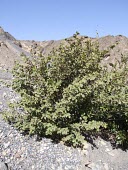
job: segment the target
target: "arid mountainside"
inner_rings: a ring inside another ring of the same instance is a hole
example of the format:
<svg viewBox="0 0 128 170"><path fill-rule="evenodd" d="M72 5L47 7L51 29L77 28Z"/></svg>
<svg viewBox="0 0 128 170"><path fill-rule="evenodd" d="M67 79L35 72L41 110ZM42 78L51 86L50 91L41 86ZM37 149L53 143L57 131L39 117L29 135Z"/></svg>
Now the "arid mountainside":
<svg viewBox="0 0 128 170"><path fill-rule="evenodd" d="M20 54L21 55L23 53L27 55L29 55L32 53L33 55L37 55L41 53L45 55L46 55L51 51L53 47L55 48L60 45L59 44L64 42L64 40L60 40L56 41L53 40L49 41L37 41L31 40L33 41L27 40L16 40L12 35L7 32L4 31L2 27L0 27L0 70L6 69L10 69L9 70L13 67L15 59L16 60L20 60L21 58ZM104 37L98 38L90 38L93 42L96 41L100 42L99 43L99 46L101 50L105 49L109 49L110 53L105 57L103 62L107 63L112 62L114 62L116 57L117 58L120 59L121 55L127 55L128 53L128 38L124 36L120 35L116 36L111 36L109 35ZM85 36L85 39L87 39L90 37Z"/></svg>
<svg viewBox="0 0 128 170"><path fill-rule="evenodd" d="M117 134L118 143L122 140L127 140L127 118L126 111L127 107L126 94L127 88L125 88L125 72L118 74L113 73L111 78L105 74L105 82L103 76L95 74L95 68L86 75L82 74L83 70L75 65L82 72L78 76L75 72L75 79L72 81L63 82L72 76L72 69L67 70L67 63L63 62L62 63L59 73L55 71L54 77L49 76L50 79L47 79L49 71L42 77L37 77L37 72L30 76L31 80L27 75L20 79L16 78L13 84L15 86L7 86L7 83L11 85L13 81L13 77L10 71L14 65L14 61L17 60L21 63L21 54L23 53L31 57L31 54L35 56L40 54L47 55L53 48L57 48L60 43L65 43L64 40L39 41L21 40L17 40L10 34L4 31L2 27L0 27L0 170L47 170L70 170L128 170L128 146L123 148L122 143L118 145L115 140L115 135ZM109 36L111 35L99 38L91 38L86 36L82 36L84 41L91 39L93 43L98 42L100 50L105 49L109 51L104 58L101 64L115 62L116 58L120 60L122 55L128 55L128 37L120 35L116 36ZM63 141L58 142L61 137L61 133L74 142L79 142L85 136L88 141L83 143L83 149L65 146ZM39 135L26 135L30 127L33 131ZM11 104L15 103L12 111L10 110L9 103ZM64 79L63 73L71 76ZM53 134L55 140L51 140L51 134ZM39 134L46 134L46 136L40 137ZM107 129L104 129L104 122L106 125ZM70 66L76 60L72 60ZM3 118L3 116L8 121L7 123ZM53 81L56 79L58 80L58 76L60 81ZM85 60L80 60L81 61L85 64ZM15 129L15 122L18 125ZM101 123L101 133L99 126ZM19 95L17 92L20 87ZM109 126L112 127L109 132ZM18 128L23 131L19 132ZM74 67L70 67L73 68L73 74L74 72ZM73 53L72 58L75 57Z"/></svg>

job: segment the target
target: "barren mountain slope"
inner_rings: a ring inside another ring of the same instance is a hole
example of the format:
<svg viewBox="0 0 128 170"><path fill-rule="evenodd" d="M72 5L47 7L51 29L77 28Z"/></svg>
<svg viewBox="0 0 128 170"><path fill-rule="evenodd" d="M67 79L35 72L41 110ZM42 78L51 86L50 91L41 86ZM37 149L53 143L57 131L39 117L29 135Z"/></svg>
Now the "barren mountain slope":
<svg viewBox="0 0 128 170"><path fill-rule="evenodd" d="M128 38L124 36L119 35L117 36L109 36L111 35L99 38L91 38L91 39L93 42L98 41L100 49L102 50L104 49L109 50L109 55L106 56L103 62L107 63L111 62L113 63L117 57L117 59L120 59L122 54L124 55L128 55ZM42 54L46 55L54 48L58 47L61 44L59 43L64 43L64 40L60 40L56 41L53 40L49 41L41 41L43 42L35 41L20 41L22 48L28 52L32 52L33 54L38 55L41 51L42 53ZM89 38L84 38L87 39Z"/></svg>
<svg viewBox="0 0 128 170"><path fill-rule="evenodd" d="M3 69L12 69L12 68L14 64L14 60L19 60L21 59L20 55L22 54L20 53L25 53L26 55L30 55L31 52L34 55L38 55L41 53L44 55L46 55L51 51L53 47L55 48L59 46L59 44L64 42L64 40L60 40L56 41L53 40L49 41L37 41L21 40L16 40L13 36L6 32L0 27L0 68ZM116 57L117 58L119 59L121 58L121 54L128 54L128 38L124 36L121 35L117 36L109 36L111 35L99 38L91 38L93 42L96 41L100 42L99 43L99 46L101 50L105 49L109 49L110 51L110 55L107 55L104 60L105 63L114 62ZM88 39L86 36L85 39Z"/></svg>
<svg viewBox="0 0 128 170"><path fill-rule="evenodd" d="M106 36L98 39L100 49L102 50L104 49L108 49L110 54L110 56L106 56L106 59L105 57L104 62L108 63L113 62L111 63L115 62L115 58L116 59L120 60L121 56L124 55L128 55L128 38L124 36L120 35L116 36L112 36L108 35L110 36Z"/></svg>
<svg viewBox="0 0 128 170"><path fill-rule="evenodd" d="M0 25L0 40L4 40L9 39L7 40L15 41L16 39L10 34L9 33L4 31L2 27Z"/></svg>

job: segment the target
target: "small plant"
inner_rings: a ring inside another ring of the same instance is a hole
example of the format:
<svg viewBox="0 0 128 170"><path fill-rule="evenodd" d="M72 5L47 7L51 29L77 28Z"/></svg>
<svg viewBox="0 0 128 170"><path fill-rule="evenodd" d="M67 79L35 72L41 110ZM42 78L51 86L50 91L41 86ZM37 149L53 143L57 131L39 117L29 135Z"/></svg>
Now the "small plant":
<svg viewBox="0 0 128 170"><path fill-rule="evenodd" d="M110 46L110 49L112 49L116 47L116 45L114 44Z"/></svg>
<svg viewBox="0 0 128 170"><path fill-rule="evenodd" d="M94 134L97 132L101 132L105 129L116 135L119 142L123 143L128 142L127 128L128 126L128 88L127 83L128 79L127 72L127 58L122 57L122 61L111 64L112 69L108 73L107 67L101 66L101 62L107 51L100 51L98 45L99 44L94 44L89 40L84 41L82 37L78 36L80 33L75 33L72 39L67 39L65 45L61 44L58 49L54 49L48 56L40 56L32 59L24 55L24 64L16 63L16 64L13 70L13 74L14 78L12 88L21 95L21 100L17 103L13 104L12 108L12 113L10 117L5 114L5 118L15 123L16 127L31 134L36 134L53 138L64 141L66 144L70 144L74 146L82 146L87 134ZM16 108L23 108L24 112L21 114L17 113Z"/></svg>

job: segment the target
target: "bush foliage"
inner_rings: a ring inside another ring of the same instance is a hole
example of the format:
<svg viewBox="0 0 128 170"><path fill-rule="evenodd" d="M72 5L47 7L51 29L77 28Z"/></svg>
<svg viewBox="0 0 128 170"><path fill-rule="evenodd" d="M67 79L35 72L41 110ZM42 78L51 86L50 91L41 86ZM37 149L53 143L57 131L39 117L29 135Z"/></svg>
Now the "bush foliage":
<svg viewBox="0 0 128 170"><path fill-rule="evenodd" d="M86 135L89 134L93 135L97 132L101 132L105 129L116 136L117 142L122 144L128 142L128 106L128 88L127 84L128 80L127 72L128 70L126 57L122 57L120 62L119 60L114 64L110 63L111 71L108 71L107 67L100 65L107 51L100 51L98 44L94 44L88 38L86 41L76 33L71 39L66 40L65 45L61 44L58 49L54 49L48 56L42 56L30 58L31 57L24 56L24 64L16 63L16 64L13 70L13 74L14 78L12 88L21 95L21 100L13 106L14 109L10 115L5 115L7 120L15 123L18 128L31 134L37 134L42 136L46 136L60 140L61 140L68 144L72 144L74 146L82 145L86 139ZM24 112L23 114L16 113L16 108L23 108Z"/></svg>

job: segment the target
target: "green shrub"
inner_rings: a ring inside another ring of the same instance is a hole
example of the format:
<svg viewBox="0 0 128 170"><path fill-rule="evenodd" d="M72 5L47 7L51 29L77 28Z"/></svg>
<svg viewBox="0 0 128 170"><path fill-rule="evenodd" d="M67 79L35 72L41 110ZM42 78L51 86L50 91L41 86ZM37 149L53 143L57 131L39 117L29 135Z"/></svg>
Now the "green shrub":
<svg viewBox="0 0 128 170"><path fill-rule="evenodd" d="M46 136L60 140L61 140L68 144L72 144L74 146L82 145L84 141L86 134L95 134L96 132L100 132L106 129L117 137L118 142L122 144L128 141L127 129L128 125L128 106L127 65L127 58L122 57L122 62L117 61L115 64L110 63L111 71L108 72L107 67L104 67L100 64L104 57L106 52L99 50L98 44L94 44L89 40L85 40L76 33L71 39L68 39L64 45L61 44L58 49L54 50L47 56L42 56L30 58L24 55L24 64L17 63L13 70L13 74L14 78L12 88L21 95L21 101L13 105L13 110L11 116L5 115L6 119L15 123L18 128L31 134L37 134L42 136ZM24 113L18 114L16 111L17 106L24 109Z"/></svg>

